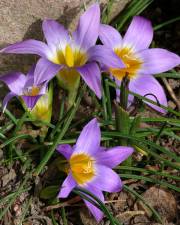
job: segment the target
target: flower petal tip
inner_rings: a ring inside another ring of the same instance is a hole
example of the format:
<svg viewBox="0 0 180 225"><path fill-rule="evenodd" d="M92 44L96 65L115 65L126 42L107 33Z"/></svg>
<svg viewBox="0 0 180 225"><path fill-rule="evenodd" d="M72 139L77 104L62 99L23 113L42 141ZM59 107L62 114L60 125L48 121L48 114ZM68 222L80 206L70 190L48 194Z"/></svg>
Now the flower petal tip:
<svg viewBox="0 0 180 225"><path fill-rule="evenodd" d="M92 119L89 123L90 124L91 122L91 126L93 124L99 127L98 121L97 118Z"/></svg>
<svg viewBox="0 0 180 225"><path fill-rule="evenodd" d="M123 147L126 148L127 154L127 155L131 155L134 151L134 148L130 147Z"/></svg>
<svg viewBox="0 0 180 225"><path fill-rule="evenodd" d="M104 216L103 212L101 215L100 212L98 216L96 216L94 215L97 222L98 223L100 223L101 219L102 220Z"/></svg>
<svg viewBox="0 0 180 225"><path fill-rule="evenodd" d="M12 44L11 44L9 45L8 46L1 49L0 48L0 53L9 53L8 49L10 49L8 48L12 46Z"/></svg>
<svg viewBox="0 0 180 225"><path fill-rule="evenodd" d="M99 3L95 3L91 5L88 10L97 10L100 14L100 8Z"/></svg>
<svg viewBox="0 0 180 225"><path fill-rule="evenodd" d="M4 50L5 48L1 49L0 48L0 53L4 53Z"/></svg>
<svg viewBox="0 0 180 225"><path fill-rule="evenodd" d="M132 21L123 39L123 43L125 46L127 45L132 48L136 51L141 51L139 50L147 49L152 41L153 35L153 28L151 22L145 18L140 16L135 16ZM143 35L140 34L144 33L143 34Z"/></svg>
<svg viewBox="0 0 180 225"><path fill-rule="evenodd" d="M60 190L57 197L58 198L67 198L63 196L65 195L62 195L61 190Z"/></svg>

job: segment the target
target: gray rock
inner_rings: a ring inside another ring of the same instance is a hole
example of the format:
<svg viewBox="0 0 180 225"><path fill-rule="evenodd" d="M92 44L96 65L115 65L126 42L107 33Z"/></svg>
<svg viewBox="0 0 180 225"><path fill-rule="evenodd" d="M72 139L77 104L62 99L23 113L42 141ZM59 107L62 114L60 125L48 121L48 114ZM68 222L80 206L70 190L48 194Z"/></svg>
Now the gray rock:
<svg viewBox="0 0 180 225"><path fill-rule="evenodd" d="M97 1L94 0L35 0L0 0L0 48L19 41L31 38L39 40L43 40L43 36L41 28L42 20L46 18L50 18L58 20L61 23L72 30L73 30L77 23L79 16L84 11L84 5L88 6ZM36 60L36 56L18 55L10 55L0 54L0 74L14 70L18 71L22 71L26 72L31 64ZM117 15L124 7L130 0L114 0L112 8L112 12L109 19L111 19ZM107 4L108 0L99 0L100 4L102 8Z"/></svg>

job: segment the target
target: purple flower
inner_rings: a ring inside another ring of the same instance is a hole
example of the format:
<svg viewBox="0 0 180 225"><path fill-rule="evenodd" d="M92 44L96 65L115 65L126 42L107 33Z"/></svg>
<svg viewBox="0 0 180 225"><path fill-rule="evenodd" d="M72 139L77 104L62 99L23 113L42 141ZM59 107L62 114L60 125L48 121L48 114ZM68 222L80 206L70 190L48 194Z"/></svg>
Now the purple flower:
<svg viewBox="0 0 180 225"><path fill-rule="evenodd" d="M100 146L101 135L99 126L97 120L93 119L84 127L78 139L77 140L76 145L71 148L71 146L66 144L57 146L57 150L68 160L69 166L68 171L68 175L63 183L58 196L60 198L67 198L72 189L77 186L85 188L98 197L102 201L104 201L104 197L102 191L113 192L119 192L122 188L122 183L119 175L115 173L112 169L126 159L132 154L133 150L131 147L124 147L118 146L107 150ZM87 201L85 199L84 202L98 222L102 219L103 213L96 207Z"/></svg>
<svg viewBox="0 0 180 225"><path fill-rule="evenodd" d="M55 67L59 66L59 72L58 76L62 79L64 84L73 88L73 87L80 75L91 89L95 92L98 97L101 98L101 81L100 70L98 66L97 62L102 63L108 66L120 68L124 67L124 65L118 57L114 53L111 48L105 46L99 45L95 45L99 33L100 19L100 9L98 4L94 4L81 16L76 30L70 36L66 29L61 25L55 21L50 19L44 20L42 27L47 44L40 41L34 40L28 40L11 45L1 50L1 52L10 53L18 53L22 54L27 53L32 54L36 54L42 57L44 64L48 63L49 67L53 69Z"/></svg>
<svg viewBox="0 0 180 225"><path fill-rule="evenodd" d="M10 99L15 96L18 97L24 101L28 109L32 109L35 105L39 98L46 93L47 86L49 79L51 76L56 74L58 70L58 66L50 67L48 62L44 63L44 59L41 59L37 62L36 66L33 66L26 76L23 74L19 72L13 72L0 77L0 80L4 82L9 87L10 91L6 96L3 101L3 109L4 111Z"/></svg>
<svg viewBox="0 0 180 225"><path fill-rule="evenodd" d="M164 90L157 80L151 75L161 73L169 70L176 66L180 63L180 57L177 55L164 49L156 48L148 49L152 41L153 35L153 30L151 22L140 16L135 16L132 21L123 39L118 31L112 27L104 24L100 25L100 39L105 46L111 47L118 57L122 59L127 68L120 69L115 67L109 67L110 72L116 79L118 84L120 84L123 77L127 75L130 80L129 87L130 90L148 98L155 101L158 100L161 105L167 106L167 101ZM165 110L159 107L149 103L148 104L155 109L165 114ZM129 96L129 101L132 102L133 96Z"/></svg>

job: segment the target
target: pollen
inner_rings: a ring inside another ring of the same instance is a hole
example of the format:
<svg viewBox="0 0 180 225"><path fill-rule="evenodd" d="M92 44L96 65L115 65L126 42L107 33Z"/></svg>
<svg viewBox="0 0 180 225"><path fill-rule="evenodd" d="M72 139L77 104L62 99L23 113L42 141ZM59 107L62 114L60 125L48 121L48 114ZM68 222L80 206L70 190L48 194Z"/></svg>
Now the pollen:
<svg viewBox="0 0 180 225"><path fill-rule="evenodd" d="M86 63L87 59L87 54L83 51L82 50L77 48L72 48L68 43L64 49L65 50L58 50L54 58L52 58L52 61L57 64L62 64L66 66L71 68L84 65Z"/></svg>
<svg viewBox="0 0 180 225"><path fill-rule="evenodd" d="M95 160L90 156L86 154L82 153L83 154L77 154L72 156L69 163L70 163L70 168L72 172L73 177L79 185L82 185L86 183L92 179L95 175L95 165L94 167Z"/></svg>
<svg viewBox="0 0 180 225"><path fill-rule="evenodd" d="M142 61L138 58L130 48L125 48L119 49L121 48L117 48L115 49L114 50L115 54L122 60L125 65L125 68L110 68L110 70L111 74L119 80L122 80L124 76L128 75L128 78L131 79L135 78L138 70L140 69L142 65Z"/></svg>

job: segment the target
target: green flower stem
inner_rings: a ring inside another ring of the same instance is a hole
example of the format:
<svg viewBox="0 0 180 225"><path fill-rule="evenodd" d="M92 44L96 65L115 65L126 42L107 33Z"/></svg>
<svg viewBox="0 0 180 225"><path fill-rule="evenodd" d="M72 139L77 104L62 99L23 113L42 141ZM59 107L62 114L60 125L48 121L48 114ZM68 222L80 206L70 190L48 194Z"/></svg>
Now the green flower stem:
<svg viewBox="0 0 180 225"><path fill-rule="evenodd" d="M86 86L84 85L81 90L78 97L76 102L75 102L72 110L71 113L67 119L65 120L64 125L60 133L58 133L55 137L53 144L47 152L38 166L34 172L34 175L37 176L38 176L45 166L53 154L57 146L64 136L68 129L76 112L78 108L83 95L86 88Z"/></svg>
<svg viewBox="0 0 180 225"><path fill-rule="evenodd" d="M109 86L108 79L105 79L105 90L107 98L107 107L108 115L108 119L111 120L112 116L112 111L111 100Z"/></svg>
<svg viewBox="0 0 180 225"><path fill-rule="evenodd" d="M115 107L116 125L116 129L121 133L127 135L129 134L129 131L130 121L128 112L125 110L127 110L128 98L128 87L129 81L126 75L122 80L120 88L120 106L118 106L115 102ZM120 145L127 146L128 144L128 143L127 139L121 138L120 139Z"/></svg>
<svg viewBox="0 0 180 225"><path fill-rule="evenodd" d="M127 110L128 98L128 90L129 80L127 76L125 76L122 80L120 88L120 106L125 110Z"/></svg>
<svg viewBox="0 0 180 225"><path fill-rule="evenodd" d="M116 126L117 131L118 131L122 134L127 135L129 134L130 126L130 118L128 112L125 110L127 110L128 102L128 90L129 80L127 76L125 76L122 81L121 83L120 90L120 106L118 106L115 102L115 106ZM128 139L124 138L120 138L119 141L121 146L128 146ZM132 162L132 157L130 156L123 164L127 166L131 166Z"/></svg>
<svg viewBox="0 0 180 225"><path fill-rule="evenodd" d="M121 134L128 135L129 133L129 127L130 121L128 113L120 106L118 106L115 102L115 112L116 122L116 126L117 132L118 130ZM125 138L120 138L119 140L119 144L123 146L127 146L128 144L128 140Z"/></svg>

